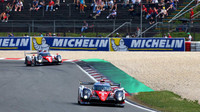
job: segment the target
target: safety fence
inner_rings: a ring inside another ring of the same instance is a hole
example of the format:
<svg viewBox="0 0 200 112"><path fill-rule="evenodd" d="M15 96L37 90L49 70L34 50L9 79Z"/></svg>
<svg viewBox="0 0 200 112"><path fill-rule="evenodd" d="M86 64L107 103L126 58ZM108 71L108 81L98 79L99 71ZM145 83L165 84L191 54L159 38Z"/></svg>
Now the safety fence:
<svg viewBox="0 0 200 112"><path fill-rule="evenodd" d="M53 50L74 51L185 51L185 38L84 38L78 37L80 38L64 37L0 37L0 50L47 50L45 51Z"/></svg>

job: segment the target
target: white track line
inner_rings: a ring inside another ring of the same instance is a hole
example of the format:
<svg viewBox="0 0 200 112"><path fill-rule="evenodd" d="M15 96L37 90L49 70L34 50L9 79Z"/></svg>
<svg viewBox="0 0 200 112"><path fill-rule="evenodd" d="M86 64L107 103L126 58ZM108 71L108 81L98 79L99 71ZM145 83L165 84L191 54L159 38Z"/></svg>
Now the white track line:
<svg viewBox="0 0 200 112"><path fill-rule="evenodd" d="M125 102L130 105L140 109L145 110L151 112L158 112L147 108L146 108L139 106L127 101L127 99ZM98 82L96 79L89 74L83 69L78 65L76 64L79 69L80 67L80 71L81 70L95 82Z"/></svg>
<svg viewBox="0 0 200 112"><path fill-rule="evenodd" d="M25 60L25 58L20 58L22 59L18 59L21 60Z"/></svg>
<svg viewBox="0 0 200 112"><path fill-rule="evenodd" d="M78 65L76 64L79 69L80 67L80 71L81 70L87 75L95 82L98 82L96 79L89 74L83 69Z"/></svg>

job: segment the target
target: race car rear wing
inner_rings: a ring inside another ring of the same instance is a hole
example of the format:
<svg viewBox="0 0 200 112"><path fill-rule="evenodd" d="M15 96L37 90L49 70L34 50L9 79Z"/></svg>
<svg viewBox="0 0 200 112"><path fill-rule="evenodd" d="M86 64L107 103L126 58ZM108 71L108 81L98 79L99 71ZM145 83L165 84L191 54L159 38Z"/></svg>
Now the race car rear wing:
<svg viewBox="0 0 200 112"><path fill-rule="evenodd" d="M95 82L83 82L79 81L80 85L94 85Z"/></svg>
<svg viewBox="0 0 200 112"><path fill-rule="evenodd" d="M25 52L24 50L24 56L27 56L27 54L38 54L38 52Z"/></svg>
<svg viewBox="0 0 200 112"><path fill-rule="evenodd" d="M80 85L94 85L96 83L94 82L83 82L79 81ZM120 87L122 85L117 83L113 83L111 84L110 85L110 86L115 87Z"/></svg>
<svg viewBox="0 0 200 112"><path fill-rule="evenodd" d="M121 85L122 84L115 83L114 84L110 84L111 86L115 86L120 87Z"/></svg>

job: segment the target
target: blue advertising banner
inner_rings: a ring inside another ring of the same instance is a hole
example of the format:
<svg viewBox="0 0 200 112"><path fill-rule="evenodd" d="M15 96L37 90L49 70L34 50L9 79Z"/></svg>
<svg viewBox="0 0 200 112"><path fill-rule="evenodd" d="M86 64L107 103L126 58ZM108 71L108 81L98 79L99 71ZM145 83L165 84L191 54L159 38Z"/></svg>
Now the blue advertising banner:
<svg viewBox="0 0 200 112"><path fill-rule="evenodd" d="M30 37L0 37L0 50L30 50Z"/></svg>
<svg viewBox="0 0 200 112"><path fill-rule="evenodd" d="M32 50L59 50L76 51L109 51L109 39L107 38L75 38L57 37L33 37L32 40Z"/></svg>
<svg viewBox="0 0 200 112"><path fill-rule="evenodd" d="M183 38L134 38L130 39L124 38L113 38L111 39L110 40L110 51L185 51L185 39Z"/></svg>

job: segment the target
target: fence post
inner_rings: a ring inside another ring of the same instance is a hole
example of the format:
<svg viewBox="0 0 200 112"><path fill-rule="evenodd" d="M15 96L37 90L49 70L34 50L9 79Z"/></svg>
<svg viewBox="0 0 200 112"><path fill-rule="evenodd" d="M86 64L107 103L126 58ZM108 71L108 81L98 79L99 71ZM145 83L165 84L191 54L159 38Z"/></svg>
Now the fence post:
<svg viewBox="0 0 200 112"><path fill-rule="evenodd" d="M53 29L55 34L56 30L55 20L53 22L54 28Z"/></svg>
<svg viewBox="0 0 200 112"><path fill-rule="evenodd" d="M31 28L30 30L30 25L28 25L29 31L29 35L30 37Z"/></svg>
<svg viewBox="0 0 200 112"><path fill-rule="evenodd" d="M32 33L34 33L34 20L32 20Z"/></svg>
<svg viewBox="0 0 200 112"><path fill-rule="evenodd" d="M193 25L194 31L194 37L193 35L194 39L192 40L197 41L195 37L196 29L195 24L193 24L194 26Z"/></svg>
<svg viewBox="0 0 200 112"><path fill-rule="evenodd" d="M75 19L74 22L74 33L76 33L75 28Z"/></svg>
<svg viewBox="0 0 200 112"><path fill-rule="evenodd" d="M69 17L71 17L71 4L69 4Z"/></svg>
<svg viewBox="0 0 200 112"><path fill-rule="evenodd" d="M44 8L43 6L43 18L44 16L45 6ZM31 12L31 11L30 10L30 12Z"/></svg>
<svg viewBox="0 0 200 112"><path fill-rule="evenodd" d="M13 31L13 20L11 26L12 24L11 28L12 26L12 33Z"/></svg>
<svg viewBox="0 0 200 112"><path fill-rule="evenodd" d="M140 23L140 31L141 33L143 31L142 26L143 28L142 21L143 21L142 18L143 20L142 15L142 1L141 3L141 11L140 20L141 18ZM142 35L140 35L141 37L142 39Z"/></svg>
<svg viewBox="0 0 200 112"><path fill-rule="evenodd" d="M91 28L93 29L93 34L95 31L95 27ZM95 22L93 20L93 25L95 25Z"/></svg>

